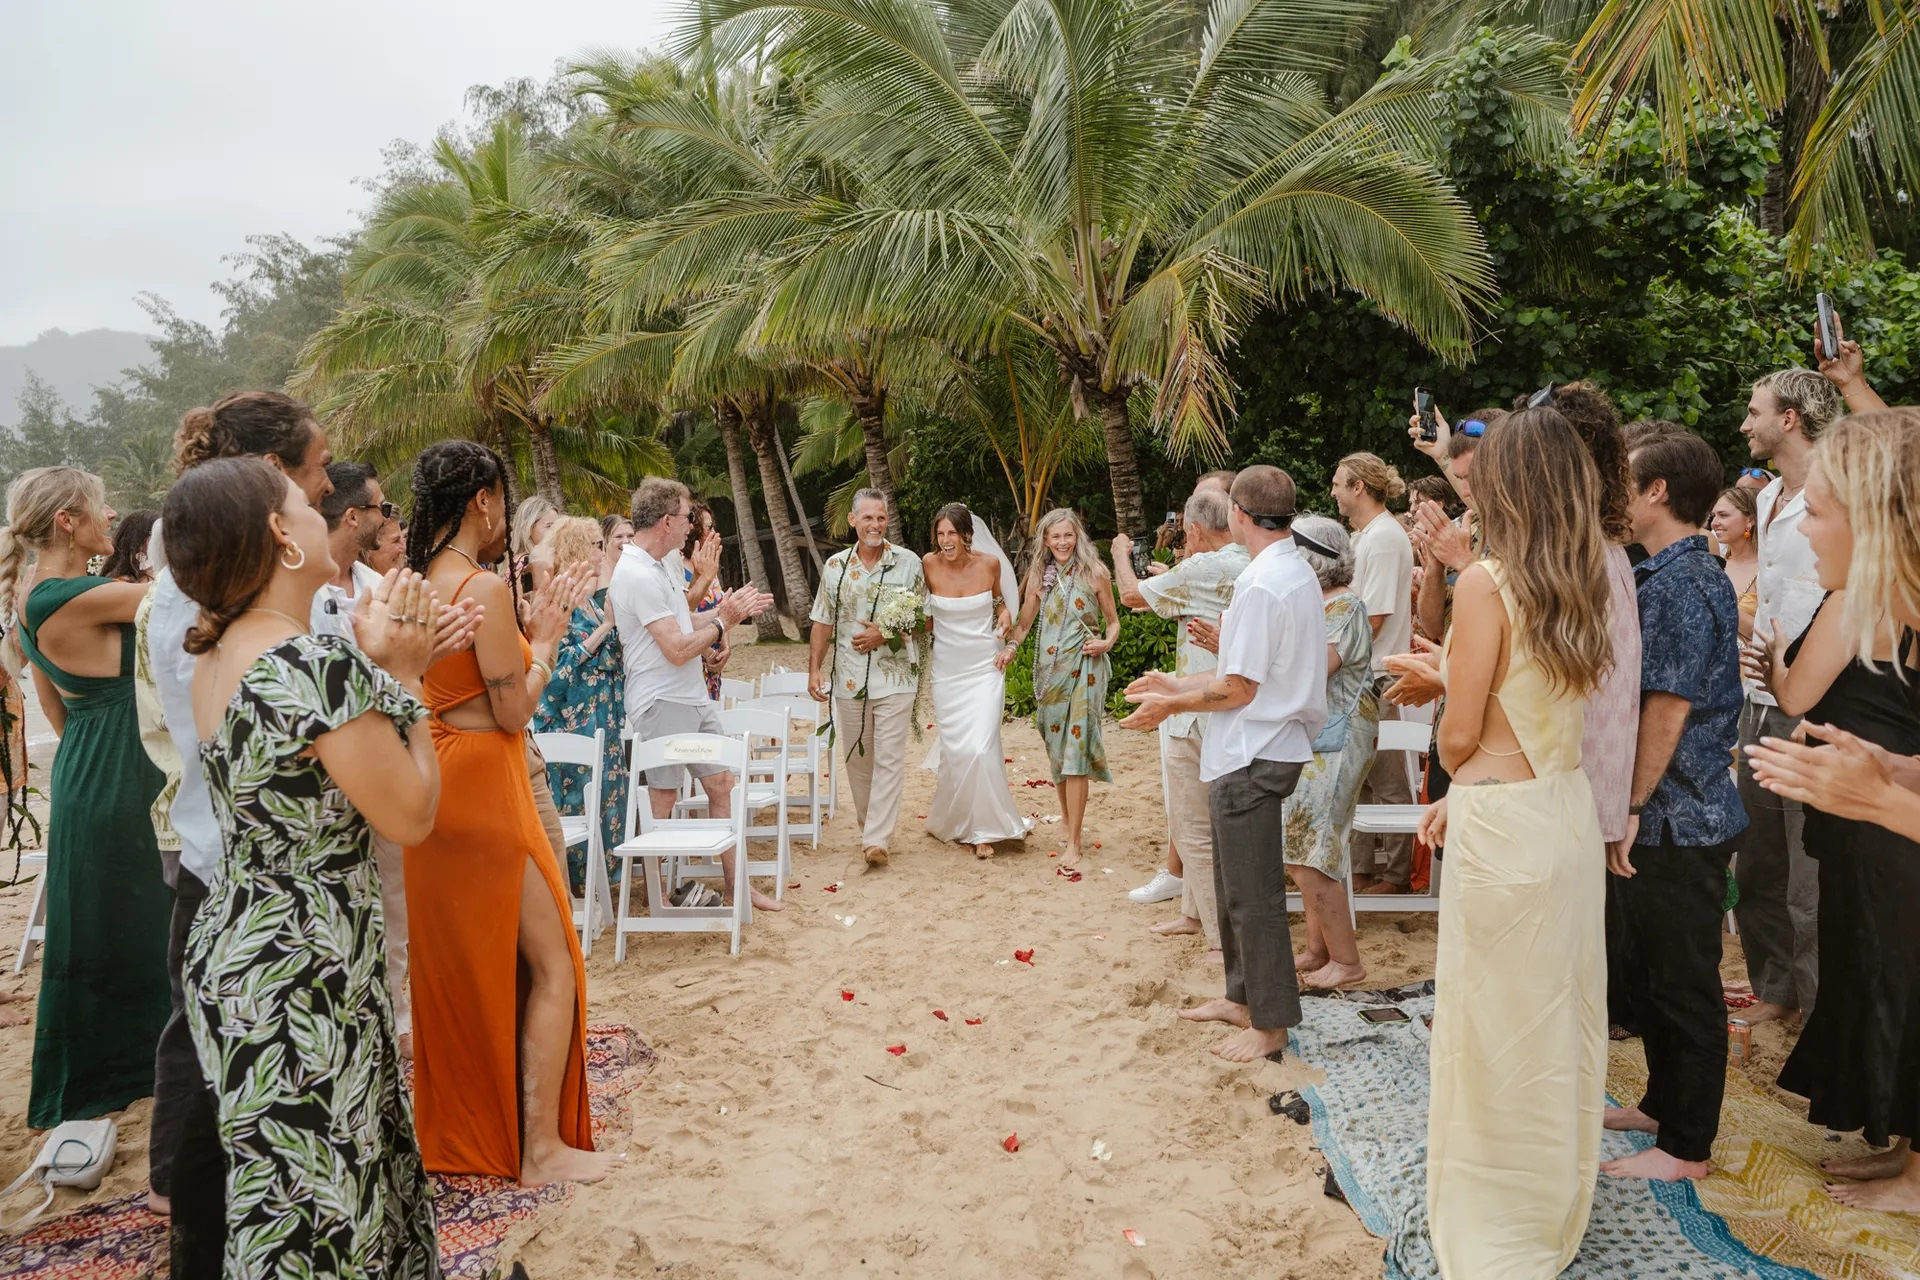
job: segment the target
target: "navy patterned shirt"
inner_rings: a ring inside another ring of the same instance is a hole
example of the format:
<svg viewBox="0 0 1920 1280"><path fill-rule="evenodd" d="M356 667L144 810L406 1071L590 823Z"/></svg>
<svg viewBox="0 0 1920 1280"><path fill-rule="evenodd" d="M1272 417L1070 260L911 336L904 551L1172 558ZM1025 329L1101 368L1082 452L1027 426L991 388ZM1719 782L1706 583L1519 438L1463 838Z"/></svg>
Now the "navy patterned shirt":
<svg viewBox="0 0 1920 1280"><path fill-rule="evenodd" d="M1641 685L1643 694L1666 693L1686 699L1691 708L1668 768L1642 811L1636 845L1651 846L1668 841L1684 847L1704 847L1727 842L1745 830L1748 820L1730 769L1738 737L1738 720L1743 701L1738 654L1738 603L1726 574L1702 535L1683 538L1635 566L1643 650Z"/></svg>

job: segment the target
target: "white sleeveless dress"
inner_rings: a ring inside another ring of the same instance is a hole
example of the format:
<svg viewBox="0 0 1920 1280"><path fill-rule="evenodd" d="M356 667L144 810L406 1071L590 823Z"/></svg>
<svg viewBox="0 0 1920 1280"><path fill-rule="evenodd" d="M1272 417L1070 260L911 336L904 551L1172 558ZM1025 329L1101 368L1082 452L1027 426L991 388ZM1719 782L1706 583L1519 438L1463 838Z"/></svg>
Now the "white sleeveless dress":
<svg viewBox="0 0 1920 1280"><path fill-rule="evenodd" d="M927 608L933 624L931 696L938 735L923 764L938 774L927 817L927 831L941 840L977 844L1024 839L1033 823L1014 808L1005 773L1001 729L1005 700L1005 677L993 661L1002 641L994 634L995 598L991 591L963 597L928 596Z"/></svg>

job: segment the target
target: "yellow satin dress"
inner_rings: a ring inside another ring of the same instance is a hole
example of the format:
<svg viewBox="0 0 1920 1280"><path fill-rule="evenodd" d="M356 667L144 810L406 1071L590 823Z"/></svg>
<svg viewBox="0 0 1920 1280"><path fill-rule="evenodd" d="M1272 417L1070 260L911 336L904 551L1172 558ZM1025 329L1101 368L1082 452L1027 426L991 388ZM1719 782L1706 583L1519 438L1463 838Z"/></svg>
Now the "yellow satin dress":
<svg viewBox="0 0 1920 1280"><path fill-rule="evenodd" d="M1444 1280L1550 1280L1573 1259L1586 1229L1597 1175L1605 1098L1607 1047L1603 840L1580 752L1585 698L1553 691L1525 647L1525 628L1497 562L1488 561L1513 624L1510 663L1497 697L1536 777L1526 782L1451 787L1441 889L1435 1011L1431 1043L1427 1181L1430 1234Z"/></svg>

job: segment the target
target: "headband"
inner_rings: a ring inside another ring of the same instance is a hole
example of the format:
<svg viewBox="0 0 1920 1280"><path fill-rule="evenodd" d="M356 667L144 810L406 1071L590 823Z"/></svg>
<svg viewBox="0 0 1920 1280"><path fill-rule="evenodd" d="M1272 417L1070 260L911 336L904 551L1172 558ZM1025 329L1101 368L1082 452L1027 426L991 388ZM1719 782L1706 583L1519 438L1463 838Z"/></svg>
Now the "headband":
<svg viewBox="0 0 1920 1280"><path fill-rule="evenodd" d="M1260 527L1272 531L1279 531L1286 527L1294 518L1295 512L1275 513L1257 513L1250 510L1244 505L1235 500L1230 499L1233 505Z"/></svg>
<svg viewBox="0 0 1920 1280"><path fill-rule="evenodd" d="M1336 551L1295 530L1291 535L1293 539L1299 547L1313 552L1329 560L1337 561L1341 558Z"/></svg>

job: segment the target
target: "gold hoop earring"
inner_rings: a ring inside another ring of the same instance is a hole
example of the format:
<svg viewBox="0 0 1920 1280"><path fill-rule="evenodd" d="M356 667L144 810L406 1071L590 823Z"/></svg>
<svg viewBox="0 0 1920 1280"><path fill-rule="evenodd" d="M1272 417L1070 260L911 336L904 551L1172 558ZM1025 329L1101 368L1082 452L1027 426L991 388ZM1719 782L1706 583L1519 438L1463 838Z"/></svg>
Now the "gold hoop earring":
<svg viewBox="0 0 1920 1280"><path fill-rule="evenodd" d="M296 571L303 567L306 562L305 550L296 544L283 544L283 549L279 558L282 567L290 571ZM289 561L286 553L290 550L298 552L298 560Z"/></svg>

